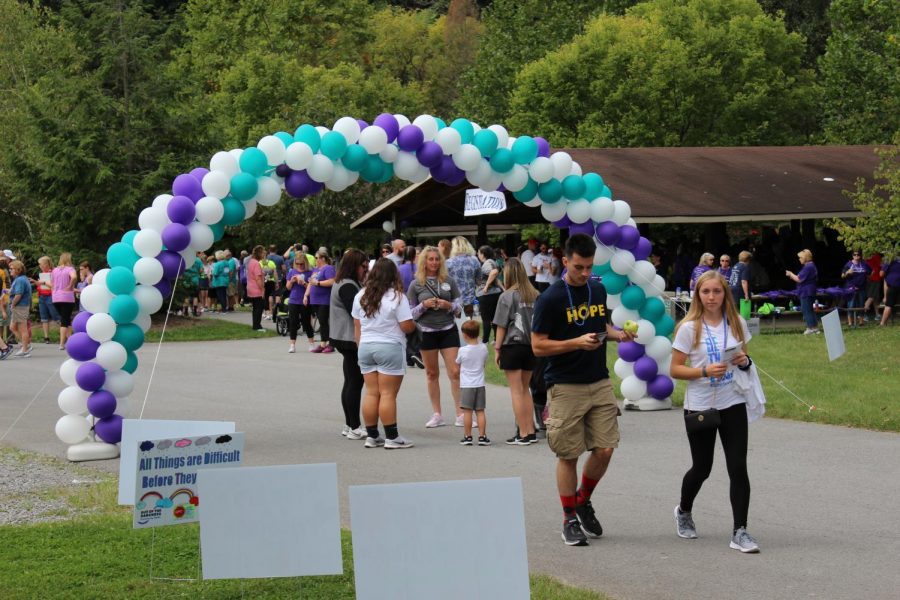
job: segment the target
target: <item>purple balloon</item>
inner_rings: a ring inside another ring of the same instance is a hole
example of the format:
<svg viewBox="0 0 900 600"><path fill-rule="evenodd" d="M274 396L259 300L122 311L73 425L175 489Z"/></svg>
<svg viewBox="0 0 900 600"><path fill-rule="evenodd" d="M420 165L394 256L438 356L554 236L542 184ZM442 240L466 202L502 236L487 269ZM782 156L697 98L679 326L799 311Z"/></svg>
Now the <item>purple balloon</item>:
<svg viewBox="0 0 900 600"><path fill-rule="evenodd" d="M620 234L620 229L618 225L611 221L606 221L597 225L596 234L597 239L608 246L614 245L618 242Z"/></svg>
<svg viewBox="0 0 900 600"><path fill-rule="evenodd" d="M178 252L187 248L190 244L191 237L188 228L184 225L180 223L170 223L165 227L161 233L162 241L168 250Z"/></svg>
<svg viewBox="0 0 900 600"><path fill-rule="evenodd" d="M105 382L105 371L99 364L91 362L86 362L79 366L76 372L76 382L78 386L84 390L93 392L101 388Z"/></svg>
<svg viewBox="0 0 900 600"><path fill-rule="evenodd" d="M571 227L572 223L568 216L565 215L557 221L553 221L552 224L554 226L561 229L562 228Z"/></svg>
<svg viewBox="0 0 900 600"><path fill-rule="evenodd" d="M646 355L637 359L634 363L634 373L640 380L648 382L654 379L658 373L658 366L655 360Z"/></svg>
<svg viewBox="0 0 900 600"><path fill-rule="evenodd" d="M163 298L169 297L172 291L172 285L167 279L161 280L153 286L160 292Z"/></svg>
<svg viewBox="0 0 900 600"><path fill-rule="evenodd" d="M312 191L314 182L305 170L293 171L285 178L285 189L290 195L296 198L302 198L309 195Z"/></svg>
<svg viewBox="0 0 900 600"><path fill-rule="evenodd" d="M290 167L285 164L281 164L276 167L275 172L277 176L284 178L288 177L292 171Z"/></svg>
<svg viewBox="0 0 900 600"><path fill-rule="evenodd" d="M573 224L569 226L569 234L571 235L580 234L591 235L594 233L594 229L593 225L589 220L587 222L579 224Z"/></svg>
<svg viewBox="0 0 900 600"><path fill-rule="evenodd" d="M636 247L641 237L639 231L634 226L628 225L624 225L619 230L620 235L617 245L619 249L631 250Z"/></svg>
<svg viewBox="0 0 900 600"><path fill-rule="evenodd" d="M185 196L194 200L198 200L204 196L201 183L196 177L188 174L181 174L174 179L172 187L173 195L178 196Z"/></svg>
<svg viewBox="0 0 900 600"><path fill-rule="evenodd" d="M73 332L77 333L86 331L86 326L87 320L93 315L90 312L83 310L73 318L72 323Z"/></svg>
<svg viewBox="0 0 900 600"><path fill-rule="evenodd" d="M166 207L166 211L169 218L173 223L178 223L184 225L190 224L194 220L196 213L195 204L188 196L179 195L171 199Z"/></svg>
<svg viewBox="0 0 900 600"><path fill-rule="evenodd" d="M636 342L632 341L618 344L618 353L619 357L627 362L634 362L638 359L644 356L644 347Z"/></svg>
<svg viewBox="0 0 900 600"><path fill-rule="evenodd" d="M664 400L669 397L670 397L674 390L674 383L671 378L663 374L659 374L651 381L647 385L647 390L650 396L658 400Z"/></svg>
<svg viewBox="0 0 900 600"><path fill-rule="evenodd" d="M451 157L443 155L441 161L439 168L442 178L443 179L448 182L457 176L457 168Z"/></svg>
<svg viewBox="0 0 900 600"><path fill-rule="evenodd" d="M374 125L382 128L387 134L388 143L394 142L396 140L399 133L399 123L393 115L389 113L382 113L375 118Z"/></svg>
<svg viewBox="0 0 900 600"><path fill-rule="evenodd" d="M117 404L115 396L110 392L106 390L98 390L91 394L87 400L87 407L90 414L96 418L101 419L111 416L115 411Z"/></svg>
<svg viewBox="0 0 900 600"><path fill-rule="evenodd" d="M169 250L164 250L155 258L162 264L164 271L164 278L169 279L174 279L178 276L179 272L183 271L184 265L183 257L176 252Z"/></svg>
<svg viewBox="0 0 900 600"><path fill-rule="evenodd" d="M545 139L541 137L535 137L534 139L538 146L538 157L550 157L550 147L549 142Z"/></svg>
<svg viewBox="0 0 900 600"><path fill-rule="evenodd" d="M466 173L454 165L454 171L451 175L447 180L447 185L456 186L462 183L466 180Z"/></svg>
<svg viewBox="0 0 900 600"><path fill-rule="evenodd" d="M106 418L98 420L94 426L94 430L97 436L106 443L115 444L121 442L122 430L122 417L114 414Z"/></svg>
<svg viewBox="0 0 900 600"><path fill-rule="evenodd" d="M431 141L423 143L415 155L421 165L431 169L442 165L442 161L444 157L442 149L436 142Z"/></svg>
<svg viewBox="0 0 900 600"><path fill-rule="evenodd" d="M91 360L96 357L96 352L100 344L89 337L86 332L79 332L72 335L66 342L66 350L69 356L74 359L82 362Z"/></svg>
<svg viewBox="0 0 900 600"><path fill-rule="evenodd" d="M631 250L634 256L636 261L645 260L650 256L652 250L652 243L647 238L641 237L635 248Z"/></svg>
<svg viewBox="0 0 900 600"><path fill-rule="evenodd" d="M324 190L325 186L324 182L318 182L311 180L311 187L309 195L313 195L317 194L323 190Z"/></svg>
<svg viewBox="0 0 900 600"><path fill-rule="evenodd" d="M424 141L424 135L421 129L417 126L412 124L404 126L400 131L397 138L397 142L400 149L409 152L415 152L421 147Z"/></svg>
<svg viewBox="0 0 900 600"><path fill-rule="evenodd" d="M361 131L370 126L369 125L366 121L365 121L361 119L357 119L357 122L359 126Z"/></svg>
<svg viewBox="0 0 900 600"><path fill-rule="evenodd" d="M209 173L209 170L203 167L197 167L190 171L190 175L194 177L197 181L202 183L203 178ZM201 189L202 191L202 184Z"/></svg>

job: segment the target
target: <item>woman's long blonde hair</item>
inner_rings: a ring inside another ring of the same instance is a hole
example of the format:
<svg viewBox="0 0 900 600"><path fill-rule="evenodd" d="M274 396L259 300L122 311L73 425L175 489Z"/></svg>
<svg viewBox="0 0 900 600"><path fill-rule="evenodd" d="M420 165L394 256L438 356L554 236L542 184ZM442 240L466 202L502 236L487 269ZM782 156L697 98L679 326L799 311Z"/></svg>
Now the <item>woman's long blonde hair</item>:
<svg viewBox="0 0 900 600"><path fill-rule="evenodd" d="M703 315L703 306L699 296L701 287L710 280L714 280L720 284L724 291L723 302L723 311L728 321L733 336L742 343L745 343L743 327L741 325L741 319L731 291L724 277L714 269L703 273L697 280L693 294L690 308L685 316L676 328L676 332L686 322L694 322L694 338L692 347L698 347L703 327L699 326Z"/></svg>
<svg viewBox="0 0 900 600"><path fill-rule="evenodd" d="M461 255L472 256L476 254L475 250L468 240L468 239L462 236L457 236L452 239L450 255L452 257Z"/></svg>
<svg viewBox="0 0 900 600"><path fill-rule="evenodd" d="M512 257L505 262L503 276L504 274L504 284L507 291L513 290L518 291L521 299L524 304L533 304L536 300L539 294L537 290L531 283L527 276L522 262L518 258Z"/></svg>
<svg viewBox="0 0 900 600"><path fill-rule="evenodd" d="M428 254L432 252L436 253L440 259L440 263L437 278L440 284L447 280L449 276L444 257L438 247L428 245L419 254L417 261L415 278L420 285L424 285L426 278L426 262Z"/></svg>
<svg viewBox="0 0 900 600"><path fill-rule="evenodd" d="M72 255L68 252L64 252L60 254L58 265L59 267L68 266L73 266Z"/></svg>

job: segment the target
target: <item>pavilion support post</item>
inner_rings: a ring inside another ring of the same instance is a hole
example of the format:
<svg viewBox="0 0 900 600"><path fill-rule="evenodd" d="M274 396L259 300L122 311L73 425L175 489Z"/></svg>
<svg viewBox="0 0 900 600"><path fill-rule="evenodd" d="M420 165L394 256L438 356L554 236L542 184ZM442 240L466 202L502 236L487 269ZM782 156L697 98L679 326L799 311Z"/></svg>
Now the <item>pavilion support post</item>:
<svg viewBox="0 0 900 600"><path fill-rule="evenodd" d="M476 248L487 244L488 240L487 235L487 225L483 217L478 217L477 225Z"/></svg>
<svg viewBox="0 0 900 600"><path fill-rule="evenodd" d="M815 220L811 219L803 219L801 222L801 234L804 248L814 250L816 244L815 237Z"/></svg>
<svg viewBox="0 0 900 600"><path fill-rule="evenodd" d="M714 223L707 223L704 228L705 236L705 248L717 256L728 250L729 244L726 226L724 222L718 222Z"/></svg>

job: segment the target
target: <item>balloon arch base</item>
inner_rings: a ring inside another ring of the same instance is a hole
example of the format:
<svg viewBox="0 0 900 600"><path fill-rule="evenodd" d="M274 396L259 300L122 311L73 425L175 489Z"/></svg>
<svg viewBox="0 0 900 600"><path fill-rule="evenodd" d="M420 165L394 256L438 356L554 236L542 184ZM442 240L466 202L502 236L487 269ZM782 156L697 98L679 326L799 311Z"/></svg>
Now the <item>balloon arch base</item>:
<svg viewBox="0 0 900 600"><path fill-rule="evenodd" d="M97 460L106 460L119 458L119 445L93 441L76 444L69 447L66 454L67 459L72 462L83 462Z"/></svg>
<svg viewBox="0 0 900 600"><path fill-rule="evenodd" d="M650 398L643 398L636 401L632 401L627 399L624 400L624 410L647 411L670 410L672 407L671 397L664 400L658 400Z"/></svg>

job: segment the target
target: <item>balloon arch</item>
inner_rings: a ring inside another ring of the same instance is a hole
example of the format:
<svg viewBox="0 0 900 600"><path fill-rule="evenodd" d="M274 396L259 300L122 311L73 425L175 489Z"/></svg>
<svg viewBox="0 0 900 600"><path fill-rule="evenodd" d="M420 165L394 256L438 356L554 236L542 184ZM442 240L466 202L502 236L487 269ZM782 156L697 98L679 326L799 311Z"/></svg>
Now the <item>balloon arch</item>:
<svg viewBox="0 0 900 600"><path fill-rule="evenodd" d="M395 177L414 183L431 178L450 186L467 181L485 190L505 189L526 206L539 207L544 218L571 233L592 233L597 243L593 269L606 286L613 325L623 327L628 320L637 322L637 341L620 344L614 370L623 379L621 391L627 401L667 401L674 388L669 373L673 324L661 297L666 284L647 260L652 244L638 232L626 202L612 199L612 192L598 173L585 174L566 152L553 152L544 138L512 137L500 124L484 128L464 118L449 124L427 114L410 121L402 115L383 113L371 123L344 116L331 129L304 124L292 134L282 131L263 137L255 147L218 152L210 159L209 168L199 167L174 179L171 194L162 194L139 214L139 230L129 231L106 252L109 268L98 271L81 295L82 310L73 321L74 332L67 344L68 359L60 367L60 377L67 386L58 395L59 406L65 414L56 424L56 434L64 443L76 445L97 437L105 447L120 442L125 401L133 390L138 351L151 322L150 315L160 310L187 262L222 238L226 226L236 226L254 215L258 206L272 206L280 200L283 190L291 197L304 198L328 189L339 193L360 180L382 184Z"/></svg>

